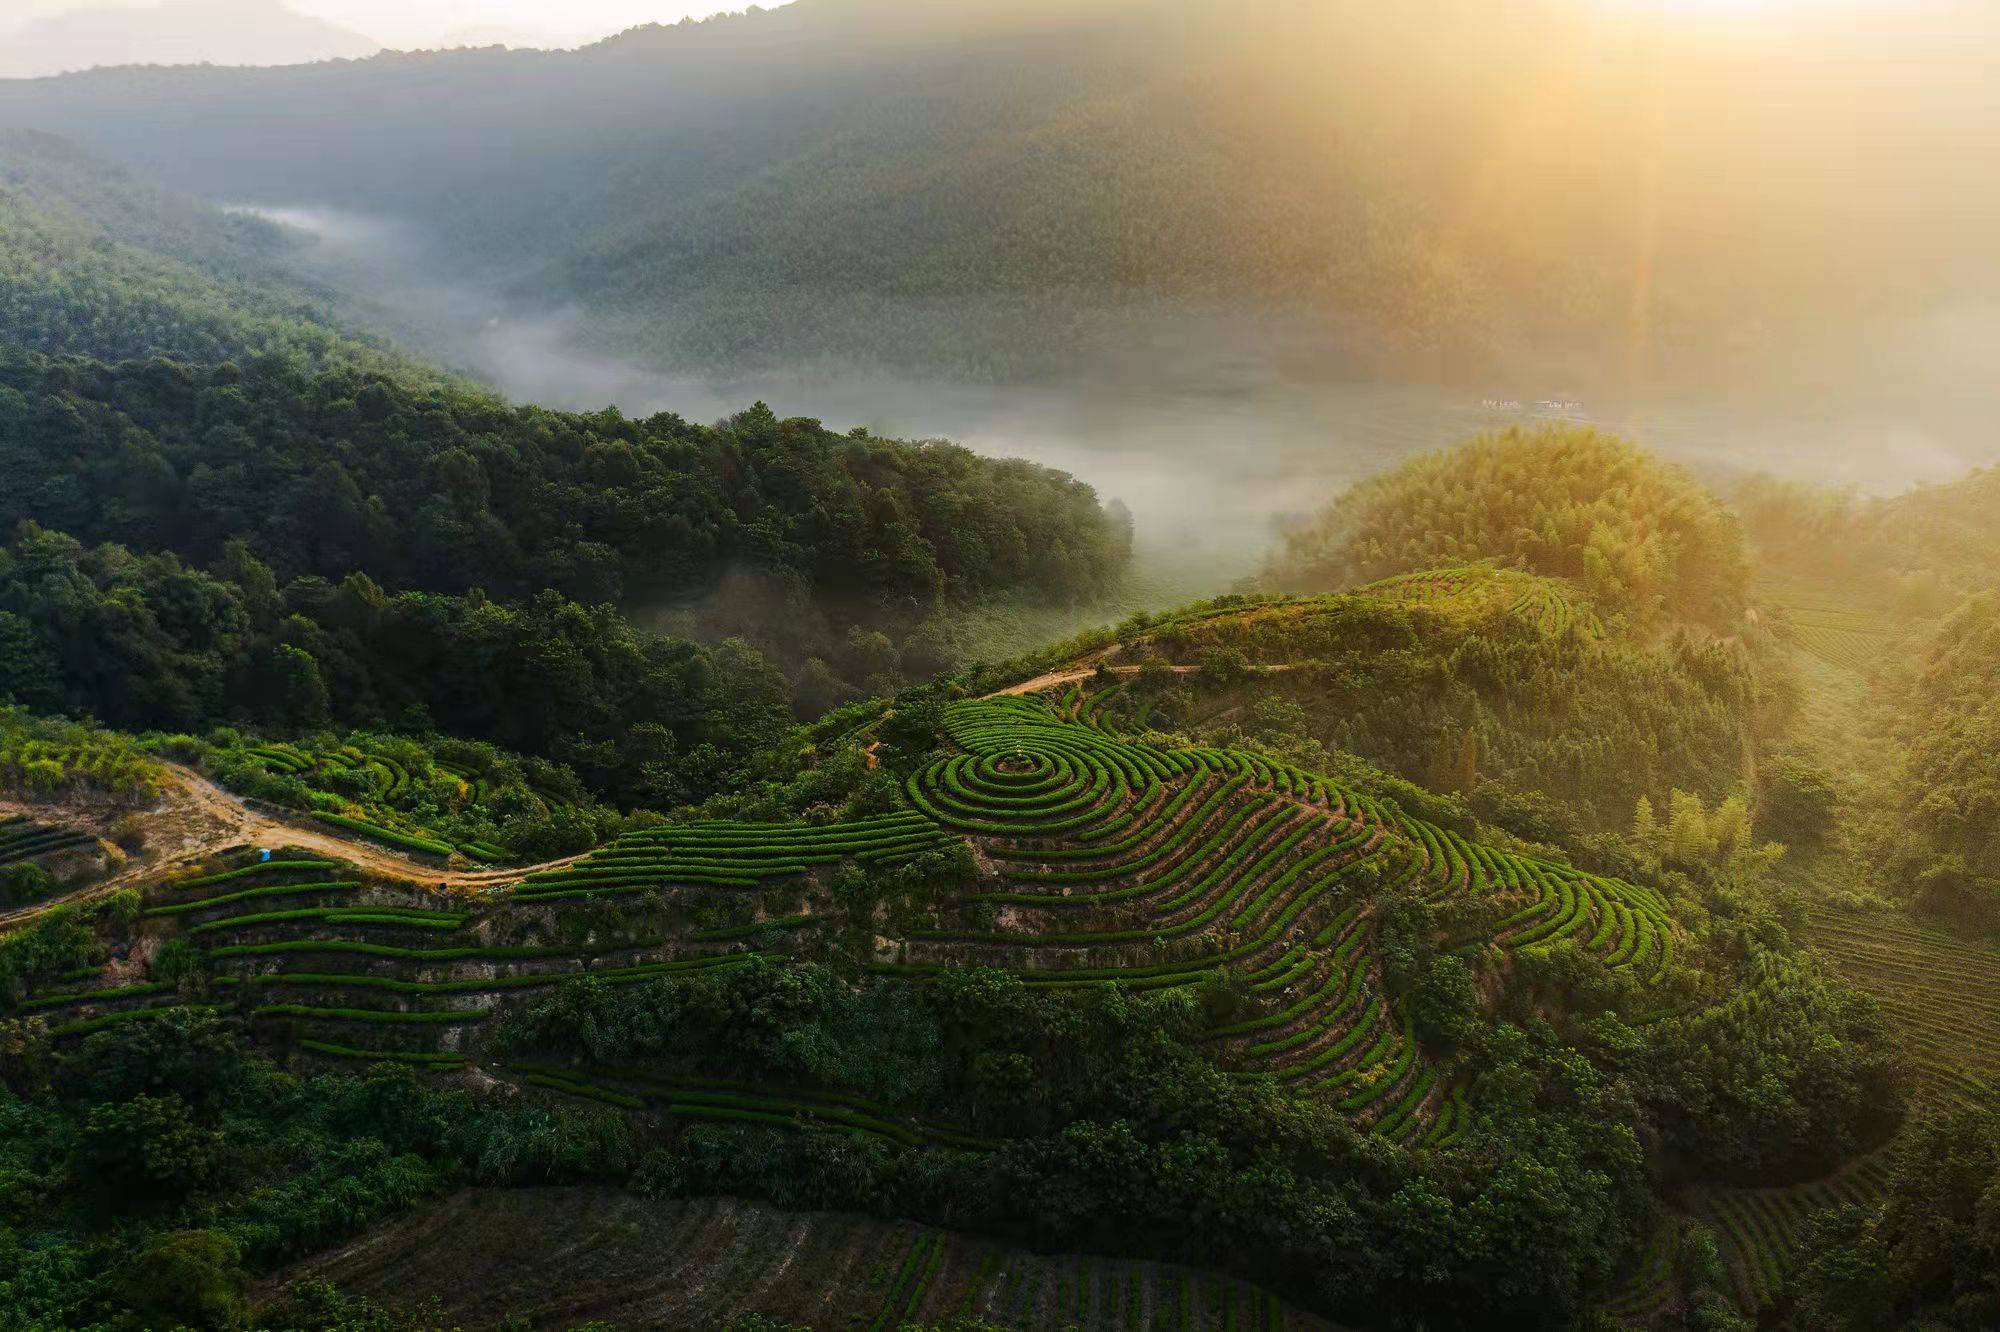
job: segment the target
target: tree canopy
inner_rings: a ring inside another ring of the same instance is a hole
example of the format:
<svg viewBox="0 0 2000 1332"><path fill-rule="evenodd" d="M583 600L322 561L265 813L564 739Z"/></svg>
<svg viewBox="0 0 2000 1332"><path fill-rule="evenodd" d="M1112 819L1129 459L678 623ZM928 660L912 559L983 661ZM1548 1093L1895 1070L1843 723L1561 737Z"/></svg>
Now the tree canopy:
<svg viewBox="0 0 2000 1332"><path fill-rule="evenodd" d="M1447 563L1485 560L1573 581L1605 611L1646 627L1678 620L1733 633L1747 600L1748 565L1737 521L1688 474L1627 442L1586 427L1554 426L1480 436L1456 448L1428 454L1353 487L1292 533L1266 571L1266 580L1285 590L1334 591L1393 575Z"/></svg>

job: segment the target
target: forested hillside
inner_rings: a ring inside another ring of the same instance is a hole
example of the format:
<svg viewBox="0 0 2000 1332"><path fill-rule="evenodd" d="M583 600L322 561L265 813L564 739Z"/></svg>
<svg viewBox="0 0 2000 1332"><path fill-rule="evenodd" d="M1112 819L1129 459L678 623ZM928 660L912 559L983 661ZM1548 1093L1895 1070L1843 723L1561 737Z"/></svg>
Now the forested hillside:
<svg viewBox="0 0 2000 1332"><path fill-rule="evenodd" d="M1758 601L1778 638L1792 650L1823 700L1815 733L1808 734L1854 809L1841 843L1849 854L1848 876L1963 929L1989 930L1996 921L1996 866L1993 860L1994 725L1990 705L2000 650L1994 639L1994 598L2000 577L2000 474L1987 467L1950 482L1915 487L1900 495L1872 498L1761 477L1744 484L1735 498L1756 551ZM1869 796L1873 775L1884 766L1896 771L1895 798L1878 806Z"/></svg>
<svg viewBox="0 0 2000 1332"><path fill-rule="evenodd" d="M202 367L163 360L119 365L0 351L0 464L27 481L0 501L0 524L32 519L87 540L171 550L207 563L240 538L286 576L364 571L392 588L481 589L508 598L550 586L589 601L695 597L712 589L723 569L736 564L796 590L804 609L890 623L915 621L940 604L1015 586L1056 598L1079 596L1118 566L1126 551L1091 489L1060 473L1023 463L989 460L946 444L908 444L829 432L814 421L781 421L760 406L711 428L666 415L640 420L512 407L484 395L352 370L316 371L274 358Z"/></svg>
<svg viewBox="0 0 2000 1332"><path fill-rule="evenodd" d="M289 70L116 70L0 89L0 120L58 132L216 198L341 207L416 222L433 244L433 262L542 309L583 301L601 344L729 370L827 359L1000 378L1076 371L1079 357L1176 347L1188 324L1218 336L1277 336L1301 367L1477 377L1501 365L1584 374L1601 346L1636 338L1663 367L1739 376L1788 349L1774 316L1831 331L1863 308L1894 316L1988 278L1971 253L1930 234L1970 183L1940 162L1992 150L1953 121L1949 87L1885 85L1869 28L1800 15L1785 37L1823 57L1781 96L1745 73L1765 52L1757 41L1711 44L1588 0L1506 7L1451 0L1391 11L1375 4L1153 0L944 3L928 0L800 0L778 9L634 31L576 53L483 51L385 57ZM1882 121L1899 133L1920 125L1936 156L1877 151ZM1630 273L1642 251L1651 287L1636 308ZM1703 90L1720 84L1742 90L1724 112ZM1889 250L1885 213L1904 227Z"/></svg>
<svg viewBox="0 0 2000 1332"><path fill-rule="evenodd" d="M551 589L585 605L616 604L636 623L674 613L675 628L710 641L745 634L802 687L802 707L815 708L947 666L955 651L931 625L938 612L1004 593L1060 604L1086 598L1124 564L1131 535L1086 486L1047 468L983 458L944 442L905 444L776 418L760 405L712 428L665 414L643 420L522 408L346 331L358 313L342 298L300 286L277 259L293 241L276 228L145 184L44 135L0 137L0 465L19 480L0 500L0 532L27 519L85 542L172 553L203 569L240 546L284 580L360 576L392 592L477 593L511 603ZM153 690L114 697L70 677L71 701L127 722L177 726L214 713L197 705L153 705ZM347 720L386 715L365 702Z"/></svg>
<svg viewBox="0 0 2000 1332"><path fill-rule="evenodd" d="M1905 759L1899 778L1899 823L1912 836L1901 868L1908 875L1912 896L1925 906L1985 929L2000 928L2000 596L1989 593L1971 599L1947 618L1907 674L1892 685Z"/></svg>
<svg viewBox="0 0 2000 1332"><path fill-rule="evenodd" d="M1987 467L1953 481L1916 487L1895 496L1869 497L1759 477L1745 484L1735 498L1767 578L1810 586L1836 585L1853 606L1903 620L1943 615L1970 594L1991 590L2000 579L2000 468Z"/></svg>
<svg viewBox="0 0 2000 1332"><path fill-rule="evenodd" d="M52 353L73 353L110 361L155 357L207 362L264 354L285 356L316 366L349 365L431 380L438 374L363 337L353 314L335 293L303 286L282 260L297 240L258 218L215 209L111 167L62 140L32 131L0 131L0 338Z"/></svg>

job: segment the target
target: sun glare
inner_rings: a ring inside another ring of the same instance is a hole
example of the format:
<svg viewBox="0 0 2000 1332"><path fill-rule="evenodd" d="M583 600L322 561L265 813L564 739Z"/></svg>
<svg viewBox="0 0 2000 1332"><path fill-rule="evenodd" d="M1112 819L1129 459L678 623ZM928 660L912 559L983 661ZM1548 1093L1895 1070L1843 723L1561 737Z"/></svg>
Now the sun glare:
<svg viewBox="0 0 2000 1332"><path fill-rule="evenodd" d="M1755 17L1816 7L1828 8L1827 0L1601 0L1607 7L1635 14L1651 13L1661 16Z"/></svg>

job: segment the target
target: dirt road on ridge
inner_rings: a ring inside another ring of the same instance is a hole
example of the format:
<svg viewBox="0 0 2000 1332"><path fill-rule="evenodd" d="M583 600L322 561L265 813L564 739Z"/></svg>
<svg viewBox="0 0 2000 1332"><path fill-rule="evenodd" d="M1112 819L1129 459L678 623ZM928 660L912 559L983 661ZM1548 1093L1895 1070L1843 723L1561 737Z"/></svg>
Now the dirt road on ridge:
<svg viewBox="0 0 2000 1332"><path fill-rule="evenodd" d="M1092 678L1102 669L1119 676L1136 676L1147 667L1139 665L1104 666L1100 658L1089 665L1063 668L996 691L983 697L992 698L1030 695ZM1295 669L1290 663L1251 666L1251 674L1275 674ZM1197 665L1164 665L1164 669L1174 674L1194 674L1203 668ZM1154 669L1160 669L1162 664L1154 664Z"/></svg>
<svg viewBox="0 0 2000 1332"><path fill-rule="evenodd" d="M91 901L196 864L226 848L238 845L298 849L346 861L364 871L448 892L470 893L513 883L531 873L575 863L586 853L532 866L484 870L453 870L344 833L303 816L252 806L188 767L162 762L167 790L152 811L145 811L147 853L105 879L69 894L0 914L0 931L31 922L59 906ZM16 809L34 815L35 806L0 801L0 812Z"/></svg>

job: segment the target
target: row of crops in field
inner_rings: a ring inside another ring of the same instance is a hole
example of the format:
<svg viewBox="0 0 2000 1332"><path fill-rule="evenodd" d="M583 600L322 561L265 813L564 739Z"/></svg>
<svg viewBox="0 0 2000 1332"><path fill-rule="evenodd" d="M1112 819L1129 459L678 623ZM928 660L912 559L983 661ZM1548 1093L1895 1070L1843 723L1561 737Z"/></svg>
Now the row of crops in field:
<svg viewBox="0 0 2000 1332"><path fill-rule="evenodd" d="M573 865L526 875L511 895L516 902L551 902L623 895L670 887L754 888L767 881L797 876L846 861L875 866L893 866L953 842L921 813L905 813L864 820L822 825L707 822L653 828L630 833Z"/></svg>
<svg viewBox="0 0 2000 1332"><path fill-rule="evenodd" d="M349 1290L414 1303L438 1297L452 1326L492 1326L510 1313L533 1326L568 1326L585 1317L622 1327L718 1328L745 1312L825 1332L899 1332L904 1326L947 1327L962 1317L1025 1332L1334 1332L1333 1326L1245 1282L1174 1264L1086 1255L1033 1253L998 1241L860 1215L786 1211L729 1197L653 1202L631 1194L579 1188L462 1191L394 1224L377 1245L348 1247L314 1263L310 1274Z"/></svg>
<svg viewBox="0 0 2000 1332"><path fill-rule="evenodd" d="M1384 579L1359 590L1358 595L1422 605L1491 603L1501 606L1510 615L1550 636L1574 632L1591 639L1602 638L1603 625L1594 612L1580 605L1566 584L1552 578L1483 566L1424 570Z"/></svg>
<svg viewBox="0 0 2000 1332"><path fill-rule="evenodd" d="M923 1228L898 1226L881 1235L869 1249L830 1262L812 1326L868 1332L894 1332L908 1324L934 1325L954 1317L972 1317L1005 1329L1075 1328L1082 1332L1304 1332L1331 1328L1324 1320L1297 1311L1269 1292L1243 1282L1167 1264L1084 1255L1037 1255L968 1237ZM801 1259L809 1264L819 1257L808 1238ZM830 1217L823 1223L838 1233L851 1223Z"/></svg>
<svg viewBox="0 0 2000 1332"><path fill-rule="evenodd" d="M1663 1214L1658 1220L1636 1262L1600 1310L1610 1317L1629 1324L1646 1324L1675 1297L1674 1245L1678 1219L1671 1214Z"/></svg>
<svg viewBox="0 0 2000 1332"><path fill-rule="evenodd" d="M664 1080L637 1069L595 1068L561 1068L543 1065L515 1065L512 1070L530 1085L627 1109L653 1108L676 1119L835 1130L906 1147L935 1145L976 1151L992 1145L950 1126L909 1121L892 1110L865 1097L844 1093L780 1088L740 1082Z"/></svg>
<svg viewBox="0 0 2000 1332"><path fill-rule="evenodd" d="M1821 909L1817 910L1802 935L1814 951L1850 983L1874 996L1898 1031L1908 1065L1923 1097L1946 1103L1992 1106L2000 1103L2000 948L1888 915Z"/></svg>
<svg viewBox="0 0 2000 1332"><path fill-rule="evenodd" d="M760 955L728 942L647 940L589 945L491 942L492 915L467 899L445 897L405 884L369 880L339 861L295 855L238 865L157 885L145 892L141 915L148 929L197 947L207 976L196 999L164 981L107 985L88 977L26 1000L23 1011L44 1018L57 1038L78 1037L110 1025L149 1020L187 1006L234 1013L268 1035L327 1058L405 1062L433 1068L461 1067L464 1031L488 1019L503 996L544 989L583 974L613 984L740 966Z"/></svg>
<svg viewBox="0 0 2000 1332"><path fill-rule="evenodd" d="M940 928L913 931L880 972L921 977L954 964L1002 965L1038 987L1104 983L1169 988L1200 983L1223 967L1239 976L1257 1003L1255 1013L1212 1032L1217 1055L1238 1078L1266 1078L1333 1102L1379 1133L1407 1143L1450 1144L1469 1128L1470 1110L1447 1070L1428 1060L1386 991L1373 953L1374 903L1387 891L1411 885L1438 899L1475 895L1507 906L1495 937L1506 948L1569 940L1642 975L1658 975L1673 957L1675 930L1663 899L1650 890L1523 856L1497 853L1318 776L1244 751L1152 748L1101 730L1091 698L1060 690L1046 698L1003 698L954 704L945 724L957 751L909 778L906 789L912 807L944 827L973 839L998 881L969 894Z"/></svg>
<svg viewBox="0 0 2000 1332"><path fill-rule="evenodd" d="M1866 674L1880 661L1897 636L1892 626L1878 613L1801 598L1780 602L1783 631L1790 643L1808 656L1839 671Z"/></svg>
<svg viewBox="0 0 2000 1332"><path fill-rule="evenodd" d="M90 844L95 840L90 834L64 827L40 823L24 815L0 817L0 867L36 859Z"/></svg>

